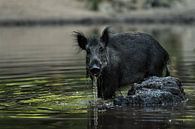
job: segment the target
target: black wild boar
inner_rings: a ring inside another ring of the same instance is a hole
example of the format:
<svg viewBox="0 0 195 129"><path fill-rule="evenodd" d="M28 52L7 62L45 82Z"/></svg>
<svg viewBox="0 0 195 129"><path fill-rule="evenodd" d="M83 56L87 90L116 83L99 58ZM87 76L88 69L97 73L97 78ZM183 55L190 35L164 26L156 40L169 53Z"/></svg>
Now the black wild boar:
<svg viewBox="0 0 195 129"><path fill-rule="evenodd" d="M168 54L159 43L159 42L149 35L144 33L118 33L114 34L109 33L109 29L105 28L100 38L95 37L86 38L83 33L75 32L76 41L81 49L86 51L86 66L87 72L93 80L94 75L98 78L97 82L98 90L98 97L106 99L110 99L115 95L115 91L122 86L133 83L142 81L145 78L152 76L162 76L164 70L166 70L166 76L168 76L169 72L167 68L167 63L169 59L169 55Z"/></svg>

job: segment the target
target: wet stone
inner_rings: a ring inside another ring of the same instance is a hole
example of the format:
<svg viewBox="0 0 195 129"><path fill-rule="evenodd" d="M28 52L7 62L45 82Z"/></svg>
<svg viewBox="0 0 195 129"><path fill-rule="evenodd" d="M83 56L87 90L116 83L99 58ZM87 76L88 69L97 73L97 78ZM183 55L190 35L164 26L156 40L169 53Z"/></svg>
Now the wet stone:
<svg viewBox="0 0 195 129"><path fill-rule="evenodd" d="M137 105L144 106L167 105L174 105L179 104L183 102L187 99L185 95L184 88L183 90L182 83L177 78L171 77L154 77L156 76L148 78L139 84L135 83L133 87L128 91L128 93L127 97L120 96L115 98L114 101L114 105L124 106L127 105Z"/></svg>

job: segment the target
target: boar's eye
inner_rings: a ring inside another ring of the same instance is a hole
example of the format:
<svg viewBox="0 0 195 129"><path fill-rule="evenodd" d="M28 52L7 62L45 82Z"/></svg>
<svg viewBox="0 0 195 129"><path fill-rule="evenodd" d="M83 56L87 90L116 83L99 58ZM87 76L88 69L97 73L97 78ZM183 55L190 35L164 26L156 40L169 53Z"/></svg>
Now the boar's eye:
<svg viewBox="0 0 195 129"><path fill-rule="evenodd" d="M102 48L101 46L99 49L99 52L103 52L104 50L103 46Z"/></svg>
<svg viewBox="0 0 195 129"><path fill-rule="evenodd" d="M87 54L90 54L90 49L86 49Z"/></svg>

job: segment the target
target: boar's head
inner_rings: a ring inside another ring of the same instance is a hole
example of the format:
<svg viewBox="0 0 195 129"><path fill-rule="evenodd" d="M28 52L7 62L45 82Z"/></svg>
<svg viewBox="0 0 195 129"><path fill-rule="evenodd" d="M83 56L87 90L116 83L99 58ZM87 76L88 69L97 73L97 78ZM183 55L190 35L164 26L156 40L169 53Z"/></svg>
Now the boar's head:
<svg viewBox="0 0 195 129"><path fill-rule="evenodd" d="M105 28L100 38L95 37L95 36L87 38L84 34L79 32L75 32L76 42L77 40L78 45L81 49L82 50L86 51L86 64L87 72L90 76L94 77L93 76L99 77L101 74L103 70L107 65L108 61L107 56L107 45L109 41L109 33L108 28Z"/></svg>

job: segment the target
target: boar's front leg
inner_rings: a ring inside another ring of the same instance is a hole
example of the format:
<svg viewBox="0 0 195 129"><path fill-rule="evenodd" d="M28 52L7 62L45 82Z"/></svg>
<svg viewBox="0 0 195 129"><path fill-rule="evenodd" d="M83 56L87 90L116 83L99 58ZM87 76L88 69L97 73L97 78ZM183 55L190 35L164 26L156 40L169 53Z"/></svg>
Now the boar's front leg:
<svg viewBox="0 0 195 129"><path fill-rule="evenodd" d="M98 84L98 97L106 99L111 99L115 94L115 92L118 86L119 86L119 82L118 75L117 75L113 73L111 74L113 75L103 75L100 79L99 77Z"/></svg>

